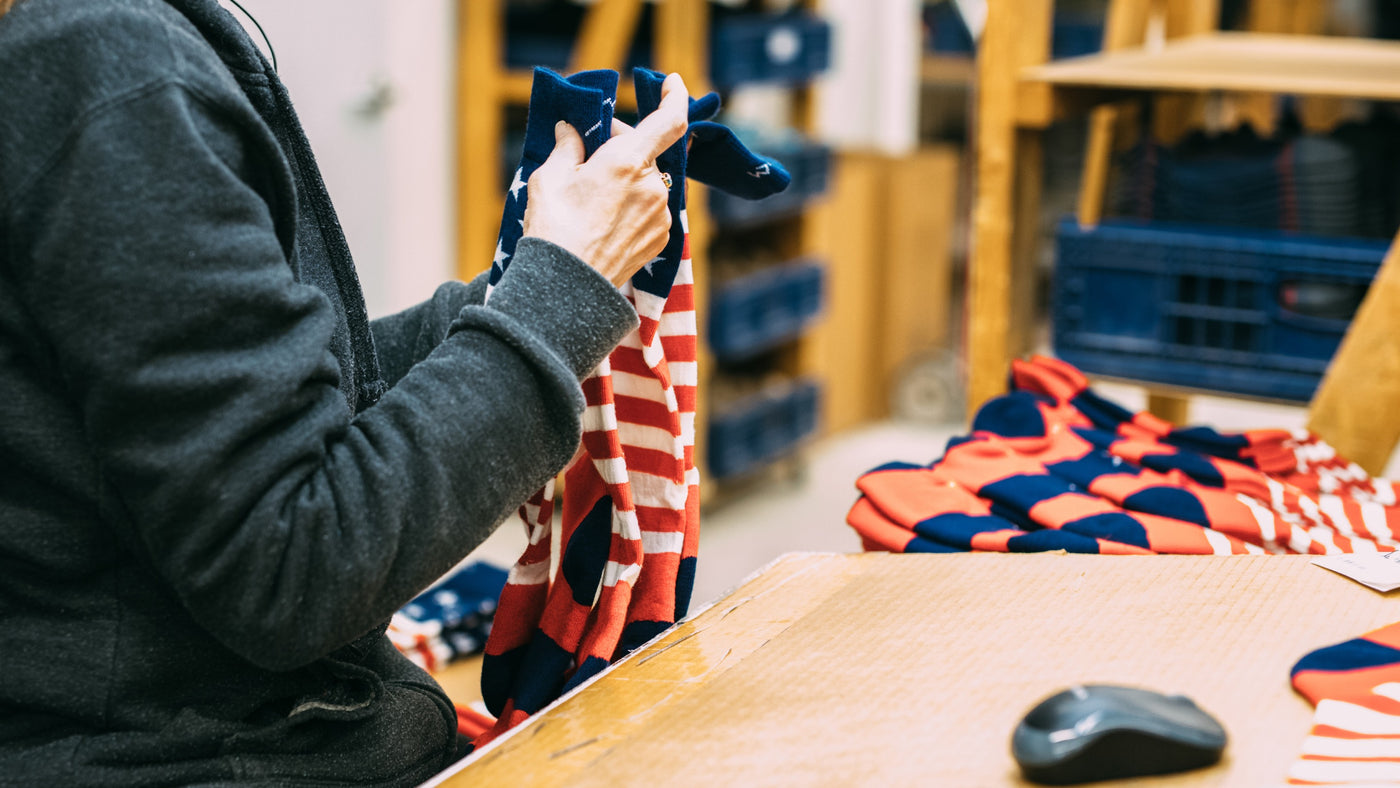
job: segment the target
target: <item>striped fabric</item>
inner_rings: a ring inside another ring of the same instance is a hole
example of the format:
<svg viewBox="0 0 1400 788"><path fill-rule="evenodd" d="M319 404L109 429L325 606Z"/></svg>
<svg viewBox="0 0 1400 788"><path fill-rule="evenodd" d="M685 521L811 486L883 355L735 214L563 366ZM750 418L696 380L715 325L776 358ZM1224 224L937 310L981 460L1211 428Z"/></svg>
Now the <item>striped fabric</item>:
<svg viewBox="0 0 1400 788"><path fill-rule="evenodd" d="M1400 785L1400 623L1395 623L1349 641L1312 652L1297 663L1291 671L1293 687L1315 706L1313 723L1298 760L1290 767L1286 785L1347 785L1356 788L1369 785Z"/></svg>
<svg viewBox="0 0 1400 788"><path fill-rule="evenodd" d="M1073 552L1143 552L1193 554L1386 552L1400 548L1400 507L1382 505L1375 497L1390 485L1374 480L1349 488L1355 496L1295 486L1296 469L1273 476L1254 460L1271 438L1258 430L1248 438L1201 428L1177 429L1148 414L1134 414L1092 392L1082 374L1065 362L1037 358L1012 365L1012 393L987 401L977 414L970 437L953 439L943 458L927 467L895 463L868 472L857 482L862 494L847 517L867 549L910 551L1064 549ZM1225 442L1239 445L1232 453L1218 450Z"/></svg>
<svg viewBox="0 0 1400 788"><path fill-rule="evenodd" d="M555 506L552 483L531 498L520 511L530 542L508 578L483 661L482 698L498 721L475 740L478 746L490 741L672 625L686 613L694 577L699 527L699 477L694 455L698 369L694 284L685 203L688 148L684 139L657 157L656 168L670 178L671 236L664 250L619 290L636 308L640 324L581 385L586 402L583 418L582 455L565 471L562 507L562 553L551 578L550 530ZM491 280L499 280L519 239L530 175L552 150L554 124L562 118L580 130L589 156L609 137L618 75L610 71L581 72L566 79L538 68L530 104L524 156L509 196ZM691 130L704 129L708 141L692 143L695 151L707 154L700 169L727 182L761 168L762 175L741 182L752 197L784 189L789 177L782 168L747 151L728 130L703 120L719 109L716 96L691 101ZM640 118L659 107L664 74L638 68L633 75Z"/></svg>
<svg viewBox="0 0 1400 788"><path fill-rule="evenodd" d="M1306 430L1260 429L1228 434L1203 426L1177 428L1147 413L1132 413L1094 393L1083 373L1065 362L1036 355L1027 361L1012 361L1011 388L1040 394L1063 406L1069 406L1088 422L1082 426L1093 426L1128 437L1144 437L1203 454L1229 460L1251 467L1313 495L1335 494L1357 502L1391 506L1397 505L1396 492L1389 481L1370 477L1360 466L1342 457L1320 437Z"/></svg>

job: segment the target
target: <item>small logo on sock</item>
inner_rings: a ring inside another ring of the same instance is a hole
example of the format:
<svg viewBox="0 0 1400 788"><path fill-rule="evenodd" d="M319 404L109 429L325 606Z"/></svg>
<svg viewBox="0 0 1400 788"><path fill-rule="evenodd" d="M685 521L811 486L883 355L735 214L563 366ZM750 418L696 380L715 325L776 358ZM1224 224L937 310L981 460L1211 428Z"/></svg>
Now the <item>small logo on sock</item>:
<svg viewBox="0 0 1400 788"><path fill-rule="evenodd" d="M748 173L753 177L757 178L765 176L770 174L770 165L765 162L753 170Z"/></svg>
<svg viewBox="0 0 1400 788"><path fill-rule="evenodd" d="M599 120L585 132L584 136L589 136L600 129L603 121Z"/></svg>

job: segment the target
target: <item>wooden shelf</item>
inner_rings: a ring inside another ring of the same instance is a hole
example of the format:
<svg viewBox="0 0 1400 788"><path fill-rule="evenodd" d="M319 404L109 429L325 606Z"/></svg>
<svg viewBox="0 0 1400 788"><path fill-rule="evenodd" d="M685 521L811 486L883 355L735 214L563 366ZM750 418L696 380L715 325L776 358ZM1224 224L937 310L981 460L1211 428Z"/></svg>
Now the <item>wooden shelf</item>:
<svg viewBox="0 0 1400 788"><path fill-rule="evenodd" d="M1282 94L1327 96L1390 101L1400 100L1400 42L1334 37L1228 32L1218 32L1169 41L1154 50L1140 47L1071 59L1021 69L1021 82L1045 83L1059 87L1165 91L1256 91Z"/></svg>

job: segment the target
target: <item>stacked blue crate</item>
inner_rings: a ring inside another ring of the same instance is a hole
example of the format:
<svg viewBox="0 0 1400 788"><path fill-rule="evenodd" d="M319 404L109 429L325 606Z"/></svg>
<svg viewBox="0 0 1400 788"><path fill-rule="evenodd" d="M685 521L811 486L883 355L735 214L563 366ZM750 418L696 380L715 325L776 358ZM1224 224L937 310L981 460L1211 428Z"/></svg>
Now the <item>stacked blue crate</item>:
<svg viewBox="0 0 1400 788"><path fill-rule="evenodd" d="M1087 230L1068 220L1058 227L1053 292L1053 339L1056 354L1088 373L1294 402L1309 401L1389 246L1385 241L1301 236L1280 232L1166 224L1112 221Z"/></svg>
<svg viewBox="0 0 1400 788"><path fill-rule="evenodd" d="M750 358L795 338L808 328L822 310L825 267L813 261L799 261L794 263L770 266L716 287L712 293L707 333L710 349L720 362L739 361Z"/></svg>
<svg viewBox="0 0 1400 788"><path fill-rule="evenodd" d="M709 421L707 453L710 473L717 479L731 478L760 468L788 454L816 430L820 391L818 384L809 380L801 380L787 385L769 388L736 404L722 413L712 415Z"/></svg>

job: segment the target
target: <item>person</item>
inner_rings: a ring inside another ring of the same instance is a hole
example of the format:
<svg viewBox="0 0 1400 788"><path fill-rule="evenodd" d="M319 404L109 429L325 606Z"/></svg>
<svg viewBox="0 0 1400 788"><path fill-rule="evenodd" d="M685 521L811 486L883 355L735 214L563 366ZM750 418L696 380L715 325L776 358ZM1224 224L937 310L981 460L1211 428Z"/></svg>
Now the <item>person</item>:
<svg viewBox="0 0 1400 788"><path fill-rule="evenodd" d="M484 279L446 283L416 308L370 322L342 232L282 84L237 22L214 0L18 0L0 19L0 616L0 783L48 785L417 784L460 756L453 706L432 679L394 651L382 633L390 614L458 562L576 453L583 403L579 382L637 322L635 311L615 287L661 250L669 229L666 193L653 158L685 134L688 97L679 76L668 77L661 109L631 129L623 127L585 163L577 132L560 127L555 152L531 179L525 239L486 303Z"/></svg>

